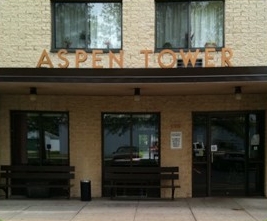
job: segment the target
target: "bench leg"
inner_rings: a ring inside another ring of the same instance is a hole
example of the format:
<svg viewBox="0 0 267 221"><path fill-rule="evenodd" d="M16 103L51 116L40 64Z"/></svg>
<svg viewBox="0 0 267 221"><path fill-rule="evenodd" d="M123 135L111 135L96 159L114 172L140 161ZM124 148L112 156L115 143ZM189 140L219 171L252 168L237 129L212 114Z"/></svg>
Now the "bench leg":
<svg viewBox="0 0 267 221"><path fill-rule="evenodd" d="M172 188L172 200L174 200L174 198L175 188Z"/></svg>
<svg viewBox="0 0 267 221"><path fill-rule="evenodd" d="M111 195L110 196L111 200L113 200L115 196L116 191L115 188L116 187L111 187L111 192L110 193Z"/></svg>
<svg viewBox="0 0 267 221"><path fill-rule="evenodd" d="M8 187L1 187L0 189L2 189L5 193L5 198L8 199Z"/></svg>
<svg viewBox="0 0 267 221"><path fill-rule="evenodd" d="M114 199L115 196L116 198L117 194L117 187L111 187L111 194L110 198L113 199Z"/></svg>
<svg viewBox="0 0 267 221"><path fill-rule="evenodd" d="M111 182L110 193L110 198L111 200L115 198L114 197L118 196L117 195L117 187L112 186L116 184L113 182Z"/></svg>
<svg viewBox="0 0 267 221"><path fill-rule="evenodd" d="M67 199L70 199L70 188L68 188L67 191Z"/></svg>
<svg viewBox="0 0 267 221"><path fill-rule="evenodd" d="M5 196L7 200L7 197L6 190L7 192L6 187L0 187L0 189L4 191L5 192Z"/></svg>

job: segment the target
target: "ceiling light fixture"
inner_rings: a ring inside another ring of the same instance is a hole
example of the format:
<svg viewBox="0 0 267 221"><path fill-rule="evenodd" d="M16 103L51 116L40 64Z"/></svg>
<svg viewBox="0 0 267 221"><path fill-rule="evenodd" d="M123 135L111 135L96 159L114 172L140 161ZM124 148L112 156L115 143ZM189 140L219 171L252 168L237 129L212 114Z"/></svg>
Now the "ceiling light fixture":
<svg viewBox="0 0 267 221"><path fill-rule="evenodd" d="M242 93L241 86L236 86L235 89L235 93L234 91L235 95L235 99L237 100L241 100L242 98Z"/></svg>
<svg viewBox="0 0 267 221"><path fill-rule="evenodd" d="M35 87L31 87L30 90L30 101L36 101L37 97L37 88Z"/></svg>
<svg viewBox="0 0 267 221"><path fill-rule="evenodd" d="M134 101L140 101L140 88L134 88Z"/></svg>

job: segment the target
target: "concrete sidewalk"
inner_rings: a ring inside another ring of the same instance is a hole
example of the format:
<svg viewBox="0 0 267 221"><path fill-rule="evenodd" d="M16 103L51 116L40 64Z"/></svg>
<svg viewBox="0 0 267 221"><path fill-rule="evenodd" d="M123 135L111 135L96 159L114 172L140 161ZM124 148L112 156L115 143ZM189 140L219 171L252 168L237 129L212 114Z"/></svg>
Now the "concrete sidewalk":
<svg viewBox="0 0 267 221"><path fill-rule="evenodd" d="M197 198L177 199L173 201L165 200L145 201L127 201L117 200L112 201L108 199L98 198L88 202L81 201L78 199L65 200L59 199L48 200L22 199L0 199L0 221L15 221L19 220L32 221L118 221L256 221L267 221L267 198Z"/></svg>

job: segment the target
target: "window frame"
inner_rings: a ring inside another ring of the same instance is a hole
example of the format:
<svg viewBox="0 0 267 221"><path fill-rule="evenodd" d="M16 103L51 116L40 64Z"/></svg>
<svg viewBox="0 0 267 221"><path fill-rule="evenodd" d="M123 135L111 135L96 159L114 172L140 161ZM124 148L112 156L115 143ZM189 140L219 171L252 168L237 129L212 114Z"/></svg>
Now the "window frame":
<svg viewBox="0 0 267 221"><path fill-rule="evenodd" d="M158 34L157 31L157 4L162 3L176 2L179 3L187 3L188 12L187 16L188 22L187 26L187 30L190 30L191 20L191 8L190 6L192 2L222 2L223 6L223 14L222 12L223 20L222 25L223 31L222 42L222 46L218 47L216 45L215 50L217 51L221 51L225 46L225 0L167 0L169 1L163 0L155 0L155 41L154 46L155 52L159 52L165 49L170 49L173 51L179 52L179 50L181 50L186 51L199 49L201 52L205 51L205 47L189 47L188 41L189 42L190 35L188 35L187 42L188 47L170 48L158 48L157 45Z"/></svg>
<svg viewBox="0 0 267 221"><path fill-rule="evenodd" d="M50 52L57 52L62 49L64 49L68 51L73 53L77 50L83 50L87 52L91 52L94 50L102 50L104 54L105 53L109 53L109 51L116 53L120 52L121 49L122 51L123 45L123 4L122 0L92 0L94 1L86 0L77 0L79 1L71 0L50 0L51 10L51 47ZM56 48L56 35L55 18L56 20L55 11L55 7L56 3L120 3L121 5L121 48L112 49L96 48L92 49L88 48Z"/></svg>

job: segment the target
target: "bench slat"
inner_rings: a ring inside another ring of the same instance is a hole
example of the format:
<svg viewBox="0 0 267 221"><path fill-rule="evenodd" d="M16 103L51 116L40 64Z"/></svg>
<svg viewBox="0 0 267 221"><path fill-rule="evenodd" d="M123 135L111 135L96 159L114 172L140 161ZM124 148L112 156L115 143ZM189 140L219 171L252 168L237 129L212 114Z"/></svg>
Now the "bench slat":
<svg viewBox="0 0 267 221"><path fill-rule="evenodd" d="M178 174L128 174L110 173L106 173L105 179L116 180L145 180L149 181L149 180L153 181L158 180L170 180L174 179L174 180L179 178Z"/></svg>
<svg viewBox="0 0 267 221"><path fill-rule="evenodd" d="M75 171L75 167L73 166L34 166L28 165L30 166L24 165L19 166L17 165L13 166L7 165L1 165L1 170L4 171L17 171L21 172L23 171L32 172L36 171L37 172L73 172Z"/></svg>
<svg viewBox="0 0 267 221"><path fill-rule="evenodd" d="M117 194L117 188L123 188L127 189L136 188L144 189L153 188L170 188L172 191L172 199L174 199L174 194L175 188L180 188L180 185L175 185L175 180L179 180L179 167L151 167L134 166L130 167L105 167L105 180L110 181L110 183L103 186L107 187L111 189L111 198L113 198L113 193ZM169 180L171 184L161 183L162 180Z"/></svg>
<svg viewBox="0 0 267 221"><path fill-rule="evenodd" d="M6 185L6 187L13 188L23 188L27 187L25 188L32 187L41 187L56 188L68 188L74 186L72 185L62 185L50 184L44 185L46 184L36 184L32 183L34 184L10 184Z"/></svg>
<svg viewBox="0 0 267 221"><path fill-rule="evenodd" d="M68 198L70 198L70 187L74 186L70 183L70 179L75 179L75 173L74 175L75 167L73 166L44 166L22 165L1 165L1 172L0 176L6 180L6 184L0 184L0 189L4 189L7 199L8 197L8 188L23 188L36 187L55 188L59 188L68 189ZM22 181L20 183L16 184L12 182L13 179ZM59 183L62 181L68 181L63 183Z"/></svg>
<svg viewBox="0 0 267 221"><path fill-rule="evenodd" d="M106 167L105 170L108 173L143 173L164 173L164 172L168 173L172 172L175 173L179 172L179 168L177 167Z"/></svg>
<svg viewBox="0 0 267 221"><path fill-rule="evenodd" d="M22 179L38 179L42 180L55 179L74 179L74 174L72 173L44 173L28 172L30 173L23 172L21 173L17 172L13 172L11 173L1 173L1 177L5 178Z"/></svg>
<svg viewBox="0 0 267 221"><path fill-rule="evenodd" d="M173 185L175 186L169 185L130 185L120 184L116 185L118 184L115 184L111 185L105 185L106 187L121 188L141 188L145 189L154 188L180 188L180 185Z"/></svg>

